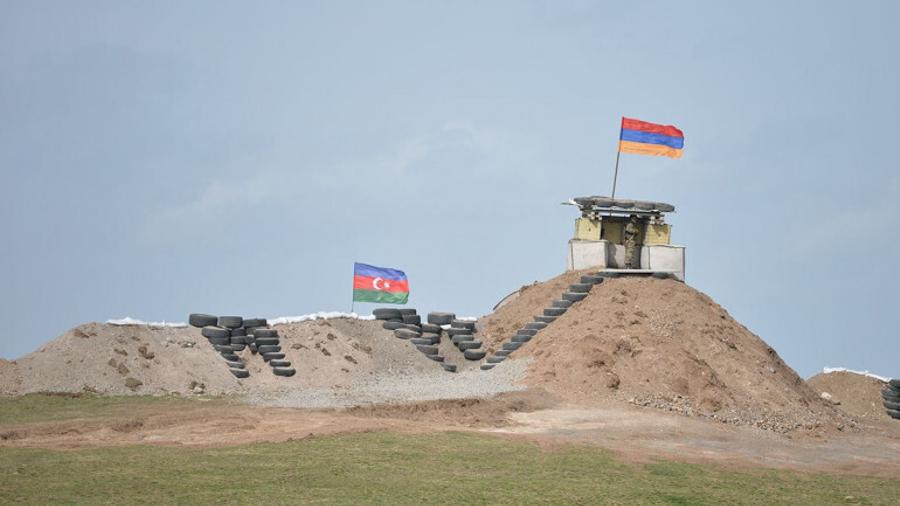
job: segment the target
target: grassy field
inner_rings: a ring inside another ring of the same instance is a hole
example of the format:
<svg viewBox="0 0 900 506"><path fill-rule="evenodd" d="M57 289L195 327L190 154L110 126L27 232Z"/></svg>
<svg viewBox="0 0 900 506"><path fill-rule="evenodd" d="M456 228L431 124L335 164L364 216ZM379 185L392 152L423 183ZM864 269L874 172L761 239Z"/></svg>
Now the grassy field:
<svg viewBox="0 0 900 506"><path fill-rule="evenodd" d="M89 394L31 394L18 397L0 396L0 426L14 424L59 421L78 419L95 419L107 417L139 407L154 406L169 407L174 404L182 404L196 402L191 400L170 396L105 396Z"/></svg>
<svg viewBox="0 0 900 506"><path fill-rule="evenodd" d="M739 471L679 463L626 464L600 449L572 446L546 450L528 442L468 433L401 434L386 432L368 432L282 443L208 448L185 448L150 445L62 450L0 448L0 503L147 504L295 504L299 503L378 504L708 504L898 504L900 481L861 477L814 475L768 470ZM52 399L44 410L45 416L62 416L60 409L80 404ZM101 403L98 409L112 409L113 401L84 400ZM160 402L149 398L123 402ZM21 419L4 412L4 419Z"/></svg>

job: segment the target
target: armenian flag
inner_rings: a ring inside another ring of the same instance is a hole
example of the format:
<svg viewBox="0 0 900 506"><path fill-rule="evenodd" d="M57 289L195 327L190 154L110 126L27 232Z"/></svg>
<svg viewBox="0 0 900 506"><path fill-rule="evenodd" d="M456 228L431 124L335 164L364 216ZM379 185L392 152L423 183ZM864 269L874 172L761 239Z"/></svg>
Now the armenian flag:
<svg viewBox="0 0 900 506"><path fill-rule="evenodd" d="M409 288L407 276L403 271L395 269L378 267L361 263L354 263L353 290L353 301L399 304L407 303L409 295Z"/></svg>
<svg viewBox="0 0 900 506"><path fill-rule="evenodd" d="M680 158L682 154L684 142L684 136L682 131L671 125L663 125L622 117L620 135L619 152Z"/></svg>

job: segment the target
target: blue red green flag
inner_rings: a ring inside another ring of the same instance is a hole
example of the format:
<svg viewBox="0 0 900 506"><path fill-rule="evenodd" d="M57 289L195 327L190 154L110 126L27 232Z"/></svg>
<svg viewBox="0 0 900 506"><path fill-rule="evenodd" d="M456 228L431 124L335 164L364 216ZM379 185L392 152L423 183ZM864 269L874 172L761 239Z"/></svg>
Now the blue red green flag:
<svg viewBox="0 0 900 506"><path fill-rule="evenodd" d="M378 267L361 263L354 263L353 292L353 301L399 304L406 304L409 296L409 288L407 276L403 271L395 269Z"/></svg>

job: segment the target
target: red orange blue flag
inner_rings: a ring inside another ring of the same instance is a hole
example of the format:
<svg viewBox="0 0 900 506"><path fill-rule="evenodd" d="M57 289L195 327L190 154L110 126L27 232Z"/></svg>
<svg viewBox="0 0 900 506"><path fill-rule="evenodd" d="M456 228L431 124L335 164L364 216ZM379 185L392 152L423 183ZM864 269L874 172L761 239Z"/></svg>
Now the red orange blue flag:
<svg viewBox="0 0 900 506"><path fill-rule="evenodd" d="M671 125L662 125L624 117L623 116L620 133L619 152L680 158L682 154L684 143L684 136L681 130Z"/></svg>

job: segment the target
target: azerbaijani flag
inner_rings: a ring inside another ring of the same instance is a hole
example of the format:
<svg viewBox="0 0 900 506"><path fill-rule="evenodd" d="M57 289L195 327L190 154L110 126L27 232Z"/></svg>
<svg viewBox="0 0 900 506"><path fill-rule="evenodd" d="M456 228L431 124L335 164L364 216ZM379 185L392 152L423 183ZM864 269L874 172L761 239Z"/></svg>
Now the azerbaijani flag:
<svg viewBox="0 0 900 506"><path fill-rule="evenodd" d="M657 124L642 121L623 117L620 132L619 152L680 158L682 154L684 139L683 132L674 126Z"/></svg>
<svg viewBox="0 0 900 506"><path fill-rule="evenodd" d="M402 271L389 268L383 268L361 263L354 263L353 292L353 301L371 302L397 304L404 304L408 302L409 290L407 275Z"/></svg>

